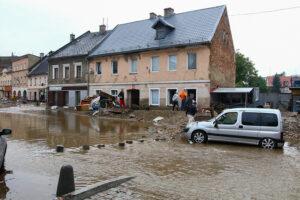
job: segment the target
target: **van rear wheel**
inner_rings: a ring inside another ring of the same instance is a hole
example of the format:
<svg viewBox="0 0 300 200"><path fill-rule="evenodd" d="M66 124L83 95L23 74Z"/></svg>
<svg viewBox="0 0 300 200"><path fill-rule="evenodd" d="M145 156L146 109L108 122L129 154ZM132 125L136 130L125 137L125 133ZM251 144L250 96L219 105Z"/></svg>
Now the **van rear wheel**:
<svg viewBox="0 0 300 200"><path fill-rule="evenodd" d="M273 139L269 138L265 138L261 140L260 145L262 148L269 149L274 149L276 147L276 143Z"/></svg>
<svg viewBox="0 0 300 200"><path fill-rule="evenodd" d="M208 142L207 141L207 134L203 131L194 131L192 135L192 141L199 144L204 143Z"/></svg>

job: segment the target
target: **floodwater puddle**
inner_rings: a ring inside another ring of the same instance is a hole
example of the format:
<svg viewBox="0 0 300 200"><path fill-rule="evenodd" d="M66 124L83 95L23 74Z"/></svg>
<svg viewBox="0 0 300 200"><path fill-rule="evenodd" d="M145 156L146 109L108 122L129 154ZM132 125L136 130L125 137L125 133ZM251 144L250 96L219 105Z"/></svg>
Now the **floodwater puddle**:
<svg viewBox="0 0 300 200"><path fill-rule="evenodd" d="M134 189L140 193L142 199L225 199L267 199L300 199L300 162L299 143L287 141L283 149L267 150L252 146L217 143L210 143L201 145L191 144L180 138L174 143L163 141L154 141L148 131L150 124L139 122L93 118L66 111L52 110L45 110L40 108L28 109L18 108L14 109L0 109L0 128L12 128L12 135L7 136L8 146L5 167L7 171L0 175L0 199L54 199L58 180L59 172L62 165L69 164L73 166L75 175L75 183L77 189L100 181L124 175L135 176L133 180ZM56 145L64 145L64 152L60 153L55 152ZM119 147L117 143L132 140L133 144L125 144L125 147ZM91 145L89 150L81 149L84 144ZM98 148L97 144L105 144L105 147ZM138 142L143 138L144 142Z"/></svg>

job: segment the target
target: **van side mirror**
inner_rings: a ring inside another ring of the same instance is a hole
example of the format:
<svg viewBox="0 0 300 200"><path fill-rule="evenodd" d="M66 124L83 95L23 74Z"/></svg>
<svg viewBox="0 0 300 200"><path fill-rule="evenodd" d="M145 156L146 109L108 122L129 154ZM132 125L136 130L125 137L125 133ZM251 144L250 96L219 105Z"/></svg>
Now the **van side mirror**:
<svg viewBox="0 0 300 200"><path fill-rule="evenodd" d="M11 132L11 129L3 129L0 133L0 135L7 135L11 134L12 130Z"/></svg>
<svg viewBox="0 0 300 200"><path fill-rule="evenodd" d="M218 121L216 120L212 123L214 123L214 127L217 128L218 128Z"/></svg>

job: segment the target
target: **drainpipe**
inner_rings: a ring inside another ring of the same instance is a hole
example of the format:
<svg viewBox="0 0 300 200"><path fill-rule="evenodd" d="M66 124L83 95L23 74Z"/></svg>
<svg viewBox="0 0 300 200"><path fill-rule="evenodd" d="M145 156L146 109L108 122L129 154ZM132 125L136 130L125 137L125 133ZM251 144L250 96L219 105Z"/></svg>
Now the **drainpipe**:
<svg viewBox="0 0 300 200"><path fill-rule="evenodd" d="M88 76L87 89L88 96L87 94L88 98L90 96L89 93L89 87L90 77L89 64L87 57L86 56L86 61Z"/></svg>

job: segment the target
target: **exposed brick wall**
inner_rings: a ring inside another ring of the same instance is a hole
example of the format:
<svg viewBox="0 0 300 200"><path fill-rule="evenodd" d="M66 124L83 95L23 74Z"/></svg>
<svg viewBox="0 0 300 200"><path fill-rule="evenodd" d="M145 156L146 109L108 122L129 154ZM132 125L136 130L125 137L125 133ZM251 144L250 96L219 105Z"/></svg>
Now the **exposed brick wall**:
<svg viewBox="0 0 300 200"><path fill-rule="evenodd" d="M236 66L235 63L235 54L232 37L226 8L225 10L216 31L211 43L210 48L211 52L210 57L210 72L211 88L216 88L217 86L222 87L234 87L235 85Z"/></svg>

